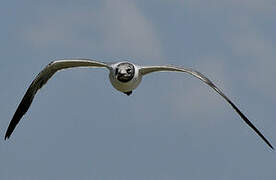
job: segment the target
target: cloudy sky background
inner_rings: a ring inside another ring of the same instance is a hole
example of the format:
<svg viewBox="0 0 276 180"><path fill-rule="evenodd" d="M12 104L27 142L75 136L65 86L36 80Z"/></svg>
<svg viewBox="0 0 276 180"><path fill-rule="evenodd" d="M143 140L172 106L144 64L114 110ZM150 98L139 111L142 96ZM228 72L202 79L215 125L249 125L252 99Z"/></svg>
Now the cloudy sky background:
<svg viewBox="0 0 276 180"><path fill-rule="evenodd" d="M272 143L276 146L276 122L275 118L276 96L275 70L276 64L276 2L272 0L227 0L191 0L151 1L145 0L135 1L127 0L39 1L29 0L23 1L16 0L2 2L0 8L0 51L2 57L0 63L0 98L1 102L0 115L0 179L17 180L56 179L157 180L200 179L245 180L276 179L276 155L239 117L224 100L199 80L184 74L170 73L158 73L145 77L136 91L129 97L115 90L109 82L107 69L72 69L57 73L37 95L31 107L16 129L10 140L4 142L4 133L17 107L29 85L42 68L52 60L71 57L82 57L105 61L112 61L128 60L141 65L170 64L192 67L206 75L229 96Z"/></svg>

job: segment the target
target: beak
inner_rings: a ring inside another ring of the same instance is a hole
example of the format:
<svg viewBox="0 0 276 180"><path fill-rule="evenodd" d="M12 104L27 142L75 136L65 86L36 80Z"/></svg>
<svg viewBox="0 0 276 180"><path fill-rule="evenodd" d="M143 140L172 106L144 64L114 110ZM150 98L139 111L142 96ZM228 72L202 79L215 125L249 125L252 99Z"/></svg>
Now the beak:
<svg viewBox="0 0 276 180"><path fill-rule="evenodd" d="M119 70L118 75L116 76L121 77L123 77L127 75L127 72L124 70Z"/></svg>
<svg viewBox="0 0 276 180"><path fill-rule="evenodd" d="M120 69L118 73L120 76L127 74L126 70L122 69Z"/></svg>

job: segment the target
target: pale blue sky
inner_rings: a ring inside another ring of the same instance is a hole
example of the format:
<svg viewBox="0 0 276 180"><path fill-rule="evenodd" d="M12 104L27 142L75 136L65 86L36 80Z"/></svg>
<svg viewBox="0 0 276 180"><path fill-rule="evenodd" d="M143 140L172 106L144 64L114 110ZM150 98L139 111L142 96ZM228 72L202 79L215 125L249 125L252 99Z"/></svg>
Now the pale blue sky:
<svg viewBox="0 0 276 180"><path fill-rule="evenodd" d="M0 179L7 180L89 179L96 180L174 180L182 179L234 180L274 180L276 175L276 154L248 127L225 101L202 82L185 74L169 73L158 73L145 77L136 91L129 97L115 90L108 81L108 70L98 69L73 69L57 73L37 95L31 107L17 127L9 140L4 142L4 133L17 107L29 85L39 71L52 60L71 57L91 58L104 61L113 61L128 60L141 65L171 64L194 68L206 75L225 92L272 143L276 147L276 122L275 118L276 96L275 70L276 62L276 1L272 0L227 0L173 0L169 1L129 0L56 1L14 0L2 2L0 8L0 51L2 57L0 63L0 98L1 102L0 141Z"/></svg>

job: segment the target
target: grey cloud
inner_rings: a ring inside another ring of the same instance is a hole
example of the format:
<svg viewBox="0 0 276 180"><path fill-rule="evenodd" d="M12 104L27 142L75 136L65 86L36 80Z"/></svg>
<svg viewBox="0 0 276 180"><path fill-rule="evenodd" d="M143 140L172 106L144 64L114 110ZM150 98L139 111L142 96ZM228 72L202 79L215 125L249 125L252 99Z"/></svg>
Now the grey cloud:
<svg viewBox="0 0 276 180"><path fill-rule="evenodd" d="M248 63L243 72L239 73L240 79L243 79L244 84L246 84L248 88L259 89L263 91L261 93L274 98L274 92L276 91L276 87L275 83L270 83L275 81L274 79L274 75L276 63L275 59L276 55L275 51L276 45L267 35L259 31L257 27L254 24L247 20L244 20L244 23L239 23L236 28L240 30L232 32L228 32L228 39L227 39L230 46L234 55L244 60L249 59ZM262 86L264 88L258 88Z"/></svg>
<svg viewBox="0 0 276 180"><path fill-rule="evenodd" d="M276 10L276 5L275 1L271 0L257 1L259 0L242 0L244 1L236 0L212 0L208 1L200 0L190 0L186 1L182 0L175 0L179 3L193 9L193 11L209 12L213 11L217 12L218 11L223 11L231 9L250 12L259 12L268 13L272 12Z"/></svg>
<svg viewBox="0 0 276 180"><path fill-rule="evenodd" d="M148 59L144 61L162 60L161 45L158 39L156 31L151 23L135 5L132 1L124 0L117 1L105 0L101 5L99 9L85 10L76 8L74 11L60 11L50 14L46 12L42 12L38 18L38 22L27 27L25 32L21 35L35 47L40 48L45 48L53 46L67 46L70 48L78 48L80 44L88 48L100 50L106 54L115 57L134 57L144 59ZM85 33L82 29L86 29Z"/></svg>
<svg viewBox="0 0 276 180"><path fill-rule="evenodd" d="M104 34L103 38L104 42L103 46L112 52L119 52L123 54L130 54L134 56L143 57L149 57L153 59L160 60L161 58L161 46L153 26L143 15L136 7L132 1L123 0L117 1L107 0L105 3L104 12L101 13L102 19L101 23L102 31L104 31Z"/></svg>

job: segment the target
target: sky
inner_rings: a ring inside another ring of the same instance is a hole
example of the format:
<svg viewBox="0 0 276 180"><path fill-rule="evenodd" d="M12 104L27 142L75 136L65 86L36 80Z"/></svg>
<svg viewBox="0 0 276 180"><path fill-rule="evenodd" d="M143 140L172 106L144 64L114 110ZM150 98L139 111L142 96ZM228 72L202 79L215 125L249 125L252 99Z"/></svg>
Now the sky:
<svg viewBox="0 0 276 180"><path fill-rule="evenodd" d="M46 180L50 179L119 180L174 180L185 179L258 180L262 179L273 180L276 175L276 152L272 150L246 125L225 100L199 80L186 74L169 72L157 73L144 77L139 87L129 96L115 90L109 82L107 69L71 69L57 73L37 94L29 110L20 122L9 140L4 141L4 135L12 116L31 82L35 77L49 62L59 59L80 57L110 62L114 62L126 60L141 65L159 65L170 64L193 68L201 72L211 79L241 110L264 135L276 146L276 122L275 118L276 96L275 72L276 60L276 1L272 0L206 0L104 0L56 1L15 0L2 2L0 8L0 51L2 57L0 63L0 98L1 102L0 115L0 180Z"/></svg>

